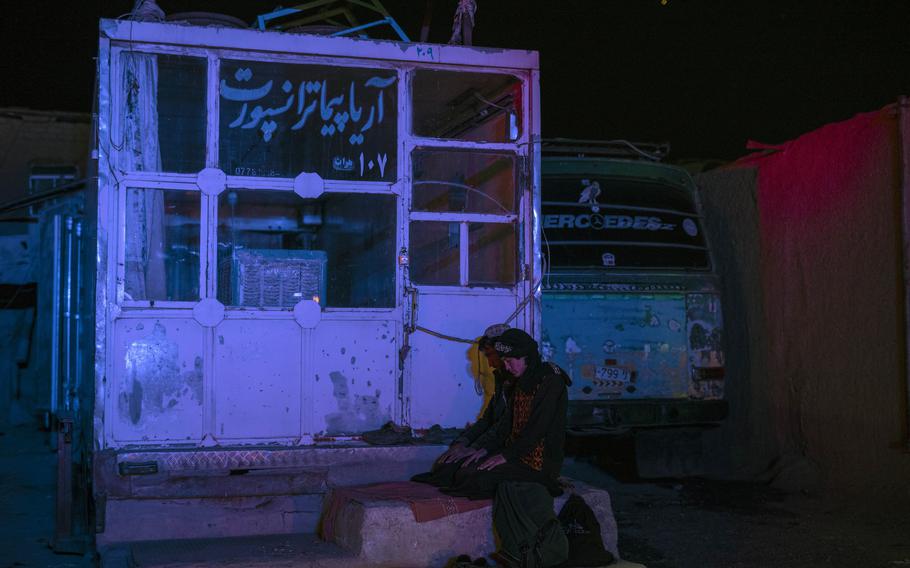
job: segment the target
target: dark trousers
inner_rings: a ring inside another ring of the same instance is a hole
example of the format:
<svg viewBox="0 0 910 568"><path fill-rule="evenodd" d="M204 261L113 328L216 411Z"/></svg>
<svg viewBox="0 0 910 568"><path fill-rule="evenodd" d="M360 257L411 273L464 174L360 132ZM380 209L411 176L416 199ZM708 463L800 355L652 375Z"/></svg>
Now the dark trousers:
<svg viewBox="0 0 910 568"><path fill-rule="evenodd" d="M554 512L553 498L545 487L537 483L506 481L499 485L495 496L493 510L493 523L501 545L501 554L514 565L523 568L546 568L560 565L568 558L568 540Z"/></svg>
<svg viewBox="0 0 910 568"><path fill-rule="evenodd" d="M454 482L456 473L464 460L460 460L452 463L434 463L433 467L430 471L415 475L411 479L411 481L429 484L441 488L451 486Z"/></svg>
<svg viewBox="0 0 910 568"><path fill-rule="evenodd" d="M439 487L444 494L472 499L490 499L495 495L497 486L502 482L509 481L540 483L554 496L562 494L556 481L520 462L516 463L508 462L490 470L477 470L478 461L463 468L462 460L454 463L435 465L432 471L413 476L411 481L426 483Z"/></svg>

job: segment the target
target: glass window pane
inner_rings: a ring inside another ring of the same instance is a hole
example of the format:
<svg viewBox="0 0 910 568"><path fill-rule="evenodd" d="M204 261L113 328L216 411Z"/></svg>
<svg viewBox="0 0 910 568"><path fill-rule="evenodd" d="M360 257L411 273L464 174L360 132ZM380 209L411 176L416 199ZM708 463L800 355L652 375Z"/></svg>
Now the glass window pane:
<svg viewBox="0 0 910 568"><path fill-rule="evenodd" d="M564 268L633 269L707 270L711 267L710 260L707 249L672 248L657 246L638 246L609 241L595 241L593 242L551 242L548 248L548 265L554 270Z"/></svg>
<svg viewBox="0 0 910 568"><path fill-rule="evenodd" d="M610 206L645 207L676 210L681 213L697 214L693 192L684 186L645 179L636 179L585 174L577 175L543 175L543 204L579 204L583 206L605 205ZM549 162L555 169L561 167L559 163Z"/></svg>
<svg viewBox="0 0 910 568"><path fill-rule="evenodd" d="M469 73L453 71L418 70L415 74L413 86L413 129L415 135L420 136L470 141L501 142L516 141L520 136L522 83L515 76L489 73Z"/></svg>
<svg viewBox="0 0 910 568"><path fill-rule="evenodd" d="M413 197L412 208L417 211L440 212L461 212L499 214L511 214L516 211L515 156L509 153L478 152L473 151L416 149L412 155L413 167Z"/></svg>
<svg viewBox="0 0 910 568"><path fill-rule="evenodd" d="M417 221L410 224L410 277L413 283L432 285L460 285L460 255L459 251L460 235L460 224L456 222L427 222Z"/></svg>
<svg viewBox="0 0 910 568"><path fill-rule="evenodd" d="M206 137L206 59L166 55L158 55L158 120L159 144L161 151L162 171L184 173L196 173L205 167Z"/></svg>
<svg viewBox="0 0 910 568"><path fill-rule="evenodd" d="M469 285L509 287L515 284L517 259L516 246L516 230L514 224L470 223L469 228Z"/></svg>
<svg viewBox="0 0 910 568"><path fill-rule="evenodd" d="M395 181L397 177L397 71L386 69L350 68L268 62L222 60L221 65L219 135L221 169L230 175L269 177L295 177L302 172L318 172L323 178L365 181Z"/></svg>
<svg viewBox="0 0 910 568"><path fill-rule="evenodd" d="M326 307L379 308L393 307L395 302L396 224L396 203L393 195L327 194L319 199L305 200L291 192L230 190L219 195L218 218L218 299L227 306L291 308L302 299L316 299Z"/></svg>
<svg viewBox="0 0 910 568"><path fill-rule="evenodd" d="M125 268L124 290L126 300L142 300L195 301L199 299L200 207L200 193L189 191L138 189L126 189L125 240L124 254Z"/></svg>
<svg viewBox="0 0 910 568"><path fill-rule="evenodd" d="M543 177L542 226L548 246L547 251L549 264L552 268L579 267L591 268L704 269L710 267L708 252L693 193L684 186L649 180L633 180L602 176L572 175L556 175Z"/></svg>
<svg viewBox="0 0 910 568"><path fill-rule="evenodd" d="M327 251L329 275L326 306L333 307L390 308L395 306L395 279L397 262L396 217L396 197L387 195L338 193L330 194L322 198L324 221L316 240L316 246Z"/></svg>
<svg viewBox="0 0 910 568"><path fill-rule="evenodd" d="M119 118L119 136L116 141L120 148L118 153L120 166L124 170L190 173L197 172L205 167L206 133L206 60L202 58L150 54L138 52L124 52L121 59L122 67L121 100Z"/></svg>

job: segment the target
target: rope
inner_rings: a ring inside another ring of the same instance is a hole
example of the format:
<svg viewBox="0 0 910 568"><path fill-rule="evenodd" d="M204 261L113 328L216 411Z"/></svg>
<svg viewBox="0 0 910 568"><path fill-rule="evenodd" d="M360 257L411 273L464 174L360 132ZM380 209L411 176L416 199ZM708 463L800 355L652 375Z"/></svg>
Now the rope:
<svg viewBox="0 0 910 568"><path fill-rule="evenodd" d="M479 343L476 341L457 337L445 334L420 326L415 326L415 329L439 338L451 341L473 345ZM507 324L514 320L524 308L534 297L534 293L532 292L520 303L508 318L500 323ZM539 280L537 284L533 289L534 291L540 286Z"/></svg>
<svg viewBox="0 0 910 568"><path fill-rule="evenodd" d="M540 285L540 280L532 289L532 292L521 302L507 319L501 323L507 324L514 320L527 304L532 300L534 296L534 292L538 289Z"/></svg>
<svg viewBox="0 0 910 568"><path fill-rule="evenodd" d="M475 350L475 355L477 374L474 378L474 388L475 392L478 396L482 396L484 394L483 383L482 385L483 374L481 371L481 349L479 348Z"/></svg>
<svg viewBox="0 0 910 568"><path fill-rule="evenodd" d="M647 159L654 161L660 161L662 157L658 154L654 153L650 153L640 149L634 144L626 140L620 139L614 141L624 145L630 149L634 152Z"/></svg>
<svg viewBox="0 0 910 568"><path fill-rule="evenodd" d="M509 107L497 104L485 98L477 92L474 92L474 96L479 100L485 104L505 111L512 111L513 109Z"/></svg>
<svg viewBox="0 0 910 568"><path fill-rule="evenodd" d="M462 25L465 18L469 20L471 28L474 26L474 15L477 9L476 0L460 0L455 13L453 24L453 30L452 35L448 43L459 45L463 43L462 30Z"/></svg>
<svg viewBox="0 0 910 568"><path fill-rule="evenodd" d="M482 191L472 186L455 182L451 182L438 180L422 180L420 181L411 182L413 186L430 185L443 185L455 187L474 193L494 203L504 214L509 215L513 213L496 199Z"/></svg>
<svg viewBox="0 0 910 568"><path fill-rule="evenodd" d="M448 335L425 328L421 326L416 326L415 329L436 337L447 340L457 342L474 345L477 341L466 339Z"/></svg>
<svg viewBox="0 0 910 568"><path fill-rule="evenodd" d="M162 9L156 4L155 0L136 0L133 9L130 14L130 19L138 21L149 21L160 22L165 20L165 15Z"/></svg>

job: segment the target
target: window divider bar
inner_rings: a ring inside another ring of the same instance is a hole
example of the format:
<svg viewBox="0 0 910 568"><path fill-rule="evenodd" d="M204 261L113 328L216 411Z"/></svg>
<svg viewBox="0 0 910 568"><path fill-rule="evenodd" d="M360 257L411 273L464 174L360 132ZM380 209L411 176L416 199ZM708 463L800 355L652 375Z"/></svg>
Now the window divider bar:
<svg viewBox="0 0 910 568"><path fill-rule="evenodd" d="M218 222L218 196L211 196L205 195L204 199L208 200L205 208L206 214L211 221L204 225L206 232L206 247L200 263L200 272L204 275L203 280L205 284L203 298L217 298L218 238L217 240Z"/></svg>
<svg viewBox="0 0 910 568"><path fill-rule="evenodd" d="M294 191L294 178L275 178L227 175L226 180L227 189L248 190L287 191ZM325 179L325 192L330 193L353 193L390 194L395 193L395 184L386 182L360 182L344 180L337 180Z"/></svg>
<svg viewBox="0 0 910 568"><path fill-rule="evenodd" d="M209 278L207 274L209 243L211 237L209 227L216 219L211 218L210 201L217 199L217 197L210 196L200 191L199 195L201 199L200 205L199 250L199 272L197 276L199 280L199 298L202 299L209 297L208 290L208 282Z"/></svg>
<svg viewBox="0 0 910 568"><path fill-rule="evenodd" d="M459 244L460 256L460 286L467 286L469 282L469 238L468 221L462 221L460 224L460 240Z"/></svg>
<svg viewBox="0 0 910 568"><path fill-rule="evenodd" d="M117 318L138 317L157 317L164 312L160 310L167 310L173 312L172 317L193 317L189 314L197 303L194 301L168 301L126 300L121 303L121 310Z"/></svg>
<svg viewBox="0 0 910 568"><path fill-rule="evenodd" d="M129 189L124 183L116 187L115 196L117 205L116 214L116 239L112 239L112 247L109 258L116 259L116 273L114 294L115 302L118 306L122 304L125 298L125 270L126 260L125 256L126 242L126 196Z"/></svg>
<svg viewBox="0 0 910 568"><path fill-rule="evenodd" d="M517 219L517 215L508 215L486 214L475 213L437 212L426 212L413 211L408 215L411 221L471 222L480 223L494 223L503 224L514 223Z"/></svg>
<svg viewBox="0 0 910 568"><path fill-rule="evenodd" d="M397 164L398 178L392 189L398 194L396 228L397 235L396 250L407 255L410 245L410 220L408 215L412 200L411 146L410 141L411 122L410 93L413 74L413 69L403 66L398 68L397 127ZM409 280L408 263L399 258L396 274L396 306L398 317L404 321L405 301L401 292L411 285ZM409 409L405 403L410 393L409 374L402 369L397 389L397 403L398 418L407 424L410 419ZM409 358L404 365L410 365ZM404 339L399 336L399 343Z"/></svg>
<svg viewBox="0 0 910 568"><path fill-rule="evenodd" d="M198 190L197 180L198 174L182 174L158 172L129 171L119 181L121 186L152 189Z"/></svg>
<svg viewBox="0 0 910 568"><path fill-rule="evenodd" d="M506 143L477 142L448 139L426 138L415 136L411 136L411 142L414 148L426 148L453 149L487 151L509 152L518 155L527 155L527 146L512 142Z"/></svg>
<svg viewBox="0 0 910 568"><path fill-rule="evenodd" d="M206 141L206 167L219 168L219 130L220 112L219 89L220 60L217 56L209 54L207 58L207 81L206 100L207 118Z"/></svg>

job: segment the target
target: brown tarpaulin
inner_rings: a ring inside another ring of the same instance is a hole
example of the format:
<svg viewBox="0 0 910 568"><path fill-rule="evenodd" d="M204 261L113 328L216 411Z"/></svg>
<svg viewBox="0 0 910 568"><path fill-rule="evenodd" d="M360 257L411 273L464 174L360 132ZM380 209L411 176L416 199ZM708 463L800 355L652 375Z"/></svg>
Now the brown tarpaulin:
<svg viewBox="0 0 910 568"><path fill-rule="evenodd" d="M739 388L739 401L751 400L737 414L736 399L731 400L731 417L726 429L739 454L750 455L750 447L771 458L770 469L786 486L822 485L854 493L877 493L910 499L910 455L907 450L907 411L901 221L901 171L899 113L895 104L860 116L825 126L786 143L742 158L730 170L699 176L709 216L712 203L726 190L738 195L723 195L728 215L737 199L748 209L756 199L759 254L743 248L744 242L723 242L744 231L734 218L726 221L734 226L711 235L719 246L739 251L719 264L729 293L729 273L736 275L732 290L751 300L739 307L746 312L726 312L729 329L731 318L749 319L749 308L764 314L737 344L727 346L730 357L742 357L742 348L752 357L765 357L766 371L751 363L746 389ZM754 167L757 190L724 184L723 177ZM741 279L759 279L762 289L749 291L750 282ZM736 397L737 386L727 386Z"/></svg>

